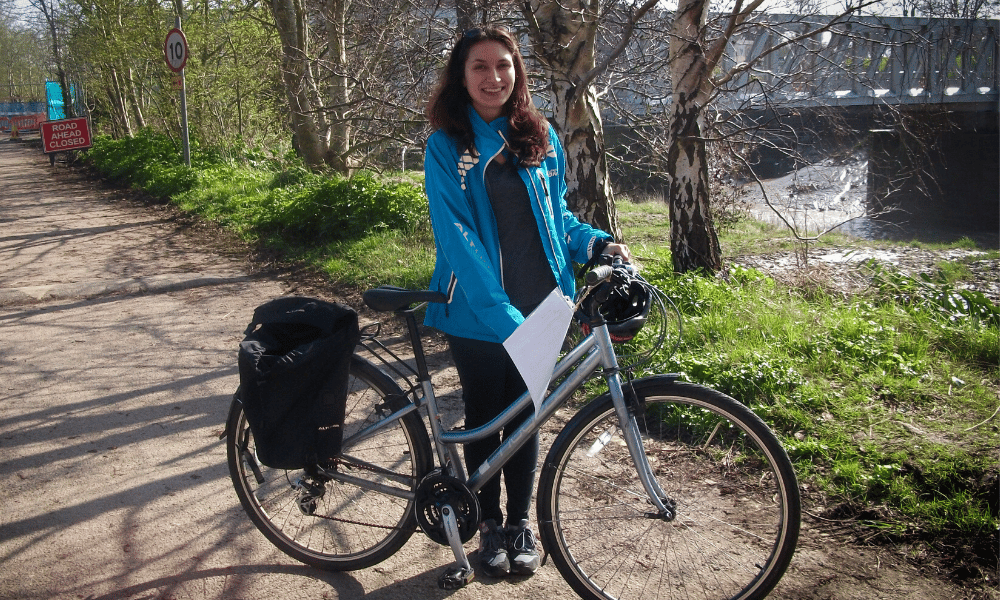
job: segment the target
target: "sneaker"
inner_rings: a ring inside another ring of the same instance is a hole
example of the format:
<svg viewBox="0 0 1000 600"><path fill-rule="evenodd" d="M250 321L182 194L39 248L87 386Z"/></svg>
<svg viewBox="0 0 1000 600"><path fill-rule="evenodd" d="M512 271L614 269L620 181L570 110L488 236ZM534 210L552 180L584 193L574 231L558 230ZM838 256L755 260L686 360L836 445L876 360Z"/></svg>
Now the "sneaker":
<svg viewBox="0 0 1000 600"><path fill-rule="evenodd" d="M520 575L533 575L539 567L540 563L538 548L533 531L529 528L527 519L522 519L518 525L513 527L509 526L506 531L510 565L511 572Z"/></svg>
<svg viewBox="0 0 1000 600"><path fill-rule="evenodd" d="M502 577L510 574L510 564L508 559L507 542L507 537L493 519L489 519L480 524L480 544L479 553L481 565L486 575L492 577Z"/></svg>

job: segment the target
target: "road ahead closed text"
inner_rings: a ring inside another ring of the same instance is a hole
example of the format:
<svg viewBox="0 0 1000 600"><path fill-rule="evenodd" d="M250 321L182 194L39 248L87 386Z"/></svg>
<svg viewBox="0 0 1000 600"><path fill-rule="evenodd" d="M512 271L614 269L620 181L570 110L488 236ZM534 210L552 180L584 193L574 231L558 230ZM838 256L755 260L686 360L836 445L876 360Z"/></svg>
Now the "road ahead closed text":
<svg viewBox="0 0 1000 600"><path fill-rule="evenodd" d="M56 121L48 121L40 123L40 129L43 145L43 152L48 153L89 148L91 144L89 125L86 118L81 117Z"/></svg>

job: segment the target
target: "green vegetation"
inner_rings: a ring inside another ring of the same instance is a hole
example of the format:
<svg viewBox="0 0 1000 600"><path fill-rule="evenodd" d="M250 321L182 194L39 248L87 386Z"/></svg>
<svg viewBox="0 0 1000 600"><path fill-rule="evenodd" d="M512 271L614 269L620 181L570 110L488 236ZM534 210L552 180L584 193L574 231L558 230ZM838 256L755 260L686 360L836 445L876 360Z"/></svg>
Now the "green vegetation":
<svg viewBox="0 0 1000 600"><path fill-rule="evenodd" d="M1000 521L997 510L997 421L992 420L1000 387L1000 309L981 294L957 286L969 270L960 263L941 263L934 272L914 278L875 264L869 265L872 287L866 293L849 297L812 286L806 290L782 284L756 270L732 266L722 278L670 272L667 209L660 203L621 203L620 216L631 246L642 262L645 276L672 298L683 314L683 342L676 355L657 357L646 370L680 372L685 379L710 385L747 403L778 432L796 465L809 513L829 519L852 519L867 526L867 537L895 541L940 541L967 546L995 568L995 538ZM180 165L177 151L168 140L147 134L131 140L98 139L87 157L101 175L172 200L184 209L220 223L248 241L263 244L325 270L335 282L360 289L381 283L409 286L426 285L433 265L433 247L419 178L401 174L391 178L364 172L350 179L310 174L293 162L263 161L250 168L197 149L191 170ZM733 254L792 246L780 230L744 221L723 234L722 242Z"/></svg>
<svg viewBox="0 0 1000 600"><path fill-rule="evenodd" d="M691 275L676 276L663 269L664 260L647 267L647 277L674 299L684 315L685 335L680 354L650 369L681 372L689 380L705 383L744 401L781 434L803 480L814 493L808 498L828 509L847 510L852 516L867 515L880 534L913 535L929 538L945 536L986 543L997 529L996 494L996 426L989 423L975 428L995 411L999 379L998 307L936 299L948 297L947 288L918 302L899 293L901 280L926 290L931 284L896 274L870 297L845 299L783 288L755 270L734 268L728 281Z"/></svg>

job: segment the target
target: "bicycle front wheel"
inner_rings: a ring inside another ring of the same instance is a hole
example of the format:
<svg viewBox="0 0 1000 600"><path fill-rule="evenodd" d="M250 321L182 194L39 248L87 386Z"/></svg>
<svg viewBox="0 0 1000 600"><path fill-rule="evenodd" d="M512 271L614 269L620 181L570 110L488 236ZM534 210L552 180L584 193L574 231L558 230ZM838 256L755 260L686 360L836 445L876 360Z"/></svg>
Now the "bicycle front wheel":
<svg viewBox="0 0 1000 600"><path fill-rule="evenodd" d="M800 501L794 470L784 450L769 428L745 406L722 393L696 385L674 382L664 377L652 377L632 382L637 394L645 403L645 411L636 421L651 468L669 503L676 504L676 515L669 520L655 514L629 453L610 397L606 395L592 401L571 420L552 446L539 480L538 520L542 542L565 579L585 599L651 600L658 599L756 599L765 597L783 575L794 552L800 524Z"/></svg>
<svg viewBox="0 0 1000 600"><path fill-rule="evenodd" d="M337 471L351 476L354 483L344 483L322 475L314 468L297 471L267 468L256 460L254 439L239 401L234 399L227 424L227 452L230 474L241 503L254 525L278 548L295 559L318 568L337 571L367 568L388 558L401 548L417 528L413 500L417 484L433 467L429 438L416 411L393 422L370 437L353 445L345 443ZM397 384L367 360L354 355L351 362L344 439L404 407L408 401Z"/></svg>

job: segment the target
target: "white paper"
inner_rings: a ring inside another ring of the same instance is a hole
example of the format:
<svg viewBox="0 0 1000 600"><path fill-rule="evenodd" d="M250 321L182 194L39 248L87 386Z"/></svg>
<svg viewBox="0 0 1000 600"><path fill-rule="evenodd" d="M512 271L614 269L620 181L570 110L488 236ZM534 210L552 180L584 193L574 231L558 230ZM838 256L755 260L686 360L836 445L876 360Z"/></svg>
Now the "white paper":
<svg viewBox="0 0 1000 600"><path fill-rule="evenodd" d="M557 286L546 298L503 343L508 354L519 371L529 391L537 413L544 397L573 315L573 307Z"/></svg>

